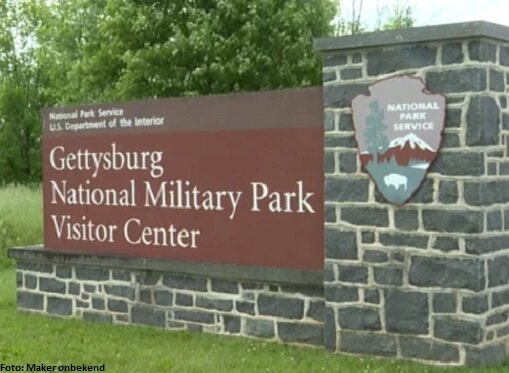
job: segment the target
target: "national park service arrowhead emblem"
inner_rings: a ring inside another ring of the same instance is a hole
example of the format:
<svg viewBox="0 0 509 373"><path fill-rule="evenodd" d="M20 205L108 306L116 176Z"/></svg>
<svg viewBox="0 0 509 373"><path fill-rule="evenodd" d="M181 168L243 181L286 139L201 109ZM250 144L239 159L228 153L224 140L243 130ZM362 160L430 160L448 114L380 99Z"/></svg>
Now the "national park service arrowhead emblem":
<svg viewBox="0 0 509 373"><path fill-rule="evenodd" d="M377 188L387 201L396 205L403 205L420 186L439 149L444 125L446 101L443 95L429 93L421 79L406 75L381 80L370 86L368 95L362 94L355 97L352 102L353 117L356 139L359 149L361 162L376 184Z"/></svg>

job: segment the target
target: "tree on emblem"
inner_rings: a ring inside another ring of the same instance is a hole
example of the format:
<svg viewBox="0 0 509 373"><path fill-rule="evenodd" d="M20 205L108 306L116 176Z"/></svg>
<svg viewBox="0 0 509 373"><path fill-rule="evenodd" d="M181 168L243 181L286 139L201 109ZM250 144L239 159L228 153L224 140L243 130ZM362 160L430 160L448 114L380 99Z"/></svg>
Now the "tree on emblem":
<svg viewBox="0 0 509 373"><path fill-rule="evenodd" d="M379 153L383 153L388 147L389 142L385 134L386 126L384 123L384 113L382 109L380 109L377 101L372 101L369 105L371 113L366 119L364 134L365 142L365 148L369 153L374 155L375 164L379 164Z"/></svg>

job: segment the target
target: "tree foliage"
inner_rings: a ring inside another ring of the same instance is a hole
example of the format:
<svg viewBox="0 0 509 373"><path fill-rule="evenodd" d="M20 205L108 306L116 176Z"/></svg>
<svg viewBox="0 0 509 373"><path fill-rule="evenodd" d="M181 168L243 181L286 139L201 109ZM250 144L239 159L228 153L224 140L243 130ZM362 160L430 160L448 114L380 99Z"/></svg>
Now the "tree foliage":
<svg viewBox="0 0 509 373"><path fill-rule="evenodd" d="M321 77L318 58L312 47L312 38L329 33L334 8L328 0L175 0L171 1L111 0L87 0L46 2L41 0L32 10L42 21L36 37L44 47L40 52L40 57L50 72L55 85L51 90L58 101L65 103L132 99L150 97L192 95L303 86L319 84Z"/></svg>

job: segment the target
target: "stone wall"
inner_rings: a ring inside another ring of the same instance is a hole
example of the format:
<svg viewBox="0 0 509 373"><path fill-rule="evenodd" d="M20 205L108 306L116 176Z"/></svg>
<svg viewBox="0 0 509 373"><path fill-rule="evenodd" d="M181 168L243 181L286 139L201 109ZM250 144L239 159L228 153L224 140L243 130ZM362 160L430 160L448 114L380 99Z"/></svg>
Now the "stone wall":
<svg viewBox="0 0 509 373"><path fill-rule="evenodd" d="M332 351L413 359L449 364L476 365L501 361L505 358L509 329L509 111L507 103L507 84L509 80L509 29L481 22L464 25L449 25L317 41L316 46L323 54L324 103L325 109L325 221L326 250L324 291L326 304L325 317L325 345ZM357 94L366 93L369 85L380 79L405 73L422 78L431 92L445 94L448 103L442 149L419 190L403 207L397 207L386 203L360 164L357 153L350 103Z"/></svg>
<svg viewBox="0 0 509 373"><path fill-rule="evenodd" d="M115 265L115 261L105 259L102 266L87 262L97 258L60 253L47 255L41 252L43 248L25 249L21 251L11 250L11 255L20 257L17 261L17 305L21 310L63 317L76 317L92 321L119 324L139 324L168 329L179 329L262 338L274 341L312 345L323 345L323 290L321 285L272 283L260 281L241 281L200 275L129 268Z"/></svg>

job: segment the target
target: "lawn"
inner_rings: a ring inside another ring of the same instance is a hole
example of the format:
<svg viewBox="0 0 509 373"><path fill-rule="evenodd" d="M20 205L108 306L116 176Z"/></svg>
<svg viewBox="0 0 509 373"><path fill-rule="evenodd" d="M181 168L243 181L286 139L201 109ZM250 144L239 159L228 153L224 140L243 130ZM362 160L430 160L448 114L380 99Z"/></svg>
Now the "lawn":
<svg viewBox="0 0 509 373"><path fill-rule="evenodd" d="M106 372L177 372L181 373L204 372L210 373L247 372L336 372L340 373L359 372L391 373L404 372L419 373L430 372L509 372L509 366L488 369L442 368L392 360L365 359L331 354L321 349L292 347L245 338L167 331L145 327L107 325L69 319L61 319L17 312L15 305L15 272L12 263L3 259L0 269L0 364L21 364L26 368L26 364L105 364ZM0 253L4 253L6 245L25 245L39 243L42 239L42 196L39 188L7 187L0 190L0 228L3 239L0 243Z"/></svg>

